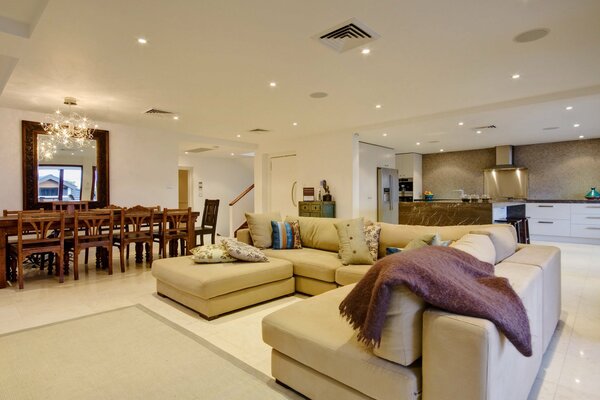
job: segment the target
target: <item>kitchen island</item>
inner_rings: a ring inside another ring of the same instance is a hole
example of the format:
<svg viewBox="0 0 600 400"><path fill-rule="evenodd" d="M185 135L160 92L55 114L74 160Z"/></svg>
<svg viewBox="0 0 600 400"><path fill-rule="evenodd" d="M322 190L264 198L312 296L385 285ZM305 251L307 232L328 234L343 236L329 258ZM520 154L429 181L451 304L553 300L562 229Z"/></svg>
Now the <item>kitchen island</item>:
<svg viewBox="0 0 600 400"><path fill-rule="evenodd" d="M510 218L525 218L525 202L463 202L459 200L436 200L432 201L399 202L399 224L437 226L459 225L492 224L494 220Z"/></svg>

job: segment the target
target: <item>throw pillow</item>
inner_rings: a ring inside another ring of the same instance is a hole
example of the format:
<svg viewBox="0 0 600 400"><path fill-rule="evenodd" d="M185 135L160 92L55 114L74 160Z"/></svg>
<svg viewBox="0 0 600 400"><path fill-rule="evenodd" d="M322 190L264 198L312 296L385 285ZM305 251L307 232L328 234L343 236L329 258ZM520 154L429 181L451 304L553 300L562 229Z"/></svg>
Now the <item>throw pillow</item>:
<svg viewBox="0 0 600 400"><path fill-rule="evenodd" d="M437 246L448 247L452 242L452 240L449 240L445 241L441 240L441 237L439 233L436 233L431 243L432 246Z"/></svg>
<svg viewBox="0 0 600 400"><path fill-rule="evenodd" d="M484 234L474 234L470 233L465 235L457 241L449 246L463 251L473 256L481 261L489 263L493 265L495 264L496 256L496 251L490 238Z"/></svg>
<svg viewBox="0 0 600 400"><path fill-rule="evenodd" d="M192 260L197 263L224 263L233 262L237 260L230 256L227 250L224 245L219 243L220 244L213 244L195 247L189 251L192 253Z"/></svg>
<svg viewBox="0 0 600 400"><path fill-rule="evenodd" d="M373 264L373 257L366 242L364 231L364 221L362 218L337 222L335 226L338 234L341 260L343 265L360 264Z"/></svg>
<svg viewBox="0 0 600 400"><path fill-rule="evenodd" d="M405 246L404 251L414 249L425 247L431 245L436 235L437 234L426 234L412 240Z"/></svg>
<svg viewBox="0 0 600 400"><path fill-rule="evenodd" d="M272 245L273 249L302 249L299 224L298 221L285 222L271 221L272 231Z"/></svg>
<svg viewBox="0 0 600 400"><path fill-rule="evenodd" d="M398 253L402 251L404 249L397 247L387 247L386 250L386 256L392 254Z"/></svg>
<svg viewBox="0 0 600 400"><path fill-rule="evenodd" d="M247 219L250 234L254 245L258 248L270 248L272 245L272 232L271 221L275 220L277 221L281 220L281 216L279 212L272 212L270 213L264 213L260 214L254 213L245 213L246 221Z"/></svg>
<svg viewBox="0 0 600 400"><path fill-rule="evenodd" d="M234 239L223 239L223 243L229 254L231 256L239 260L253 262L267 262L268 258L262 251L255 247L242 242L240 242Z"/></svg>
<svg viewBox="0 0 600 400"><path fill-rule="evenodd" d="M495 248L496 254L495 262L496 264L515 253L517 249L517 241L515 228L509 225L499 225L496 227L489 227L474 231L469 233L484 235L488 235L492 242Z"/></svg>
<svg viewBox="0 0 600 400"><path fill-rule="evenodd" d="M365 238L371 255L373 259L373 261L377 261L378 258L379 242L381 230L381 225L371 223L365 226L364 229Z"/></svg>

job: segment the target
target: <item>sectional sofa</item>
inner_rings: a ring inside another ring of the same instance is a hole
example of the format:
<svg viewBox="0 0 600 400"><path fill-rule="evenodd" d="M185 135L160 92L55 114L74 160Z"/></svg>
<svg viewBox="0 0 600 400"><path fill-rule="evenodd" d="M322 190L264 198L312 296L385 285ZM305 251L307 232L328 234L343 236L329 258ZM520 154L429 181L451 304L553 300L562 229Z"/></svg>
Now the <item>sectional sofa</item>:
<svg viewBox="0 0 600 400"><path fill-rule="evenodd" d="M333 219L293 217L299 219L303 250L264 250L271 258L287 260L292 264L296 291L316 296L293 304L267 316L263 321L263 340L272 347L272 375L276 380L313 399L337 399L510 400L527 399L559 320L561 307L560 252L556 247L533 245L517 245L513 227L493 225L434 227L381 224L379 255L384 257L386 246L403 247L414 238L427 233L439 233L443 240L457 240L472 231L505 229L511 231L510 240L496 240L491 236L496 259L495 274L508 279L524 303L530 322L534 355L524 358L489 320L453 314L429 307L404 287L396 288L386 320L380 348L370 349L358 342L354 330L339 314L339 304L370 266L366 265L342 265L337 256L337 235ZM238 239L251 243L249 231L239 231Z"/></svg>

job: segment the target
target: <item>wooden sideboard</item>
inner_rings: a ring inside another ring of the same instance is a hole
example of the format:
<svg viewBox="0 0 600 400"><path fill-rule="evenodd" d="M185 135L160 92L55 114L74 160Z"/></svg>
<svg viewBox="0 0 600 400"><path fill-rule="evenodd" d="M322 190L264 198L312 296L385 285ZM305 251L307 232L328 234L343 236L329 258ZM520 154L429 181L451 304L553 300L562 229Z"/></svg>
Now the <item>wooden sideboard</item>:
<svg viewBox="0 0 600 400"><path fill-rule="evenodd" d="M300 201L299 204L299 216L306 217L314 217L331 218L335 218L335 201Z"/></svg>

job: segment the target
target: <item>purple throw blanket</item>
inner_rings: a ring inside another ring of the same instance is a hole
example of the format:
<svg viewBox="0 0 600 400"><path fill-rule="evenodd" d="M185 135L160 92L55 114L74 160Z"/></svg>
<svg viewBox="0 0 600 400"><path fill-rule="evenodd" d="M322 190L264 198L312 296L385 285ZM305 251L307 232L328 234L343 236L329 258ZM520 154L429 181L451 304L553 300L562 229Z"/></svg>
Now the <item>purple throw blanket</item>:
<svg viewBox="0 0 600 400"><path fill-rule="evenodd" d="M377 262L356 285L339 306L340 312L358 331L358 339L370 346L379 345L382 331L393 289L400 285L405 285L414 293L431 305L450 312L490 320L524 356L531 357L532 351L529 321L522 301L512 288L506 278L494 276L494 267L458 249L436 246L430 246L388 256Z"/></svg>

